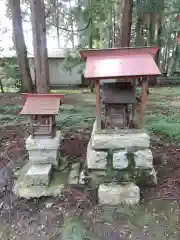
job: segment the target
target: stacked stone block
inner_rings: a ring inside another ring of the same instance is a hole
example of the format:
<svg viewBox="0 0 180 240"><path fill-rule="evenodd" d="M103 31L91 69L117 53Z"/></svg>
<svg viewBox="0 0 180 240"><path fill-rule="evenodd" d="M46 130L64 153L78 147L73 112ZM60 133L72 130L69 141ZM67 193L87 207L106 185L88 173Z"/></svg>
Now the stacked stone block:
<svg viewBox="0 0 180 240"><path fill-rule="evenodd" d="M42 185L47 186L51 183L50 182L52 171L52 169L58 169L59 165L60 153L59 149L60 147L60 143L62 138L61 133L60 131L57 131L55 137L51 139L47 138L41 138L35 139L30 136L26 139L26 149L28 150L30 167L28 171L26 172L24 180L27 186L35 186Z"/></svg>
<svg viewBox="0 0 180 240"><path fill-rule="evenodd" d="M110 133L98 133L97 130L96 123L95 121L90 141L87 148L87 158L86 164L87 174L92 181L99 176L99 181L95 181L100 184L98 192L99 198L100 203L107 203L111 204L122 203L124 202L132 204L134 199L134 203L137 203L140 199L140 192L138 186L142 180L143 183L152 184L150 183L156 184L157 182L156 174L155 170L153 166L153 158L151 150L149 149L150 145L150 139L149 135L145 132L141 130L132 130L116 133L118 132ZM114 198L117 200L110 201ZM104 196L107 194L107 197Z"/></svg>

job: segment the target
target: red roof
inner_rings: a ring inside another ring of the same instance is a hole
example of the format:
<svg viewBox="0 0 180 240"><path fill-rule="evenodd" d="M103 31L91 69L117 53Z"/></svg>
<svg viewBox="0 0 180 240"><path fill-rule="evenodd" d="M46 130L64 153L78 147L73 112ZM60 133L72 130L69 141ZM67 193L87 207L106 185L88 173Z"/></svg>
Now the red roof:
<svg viewBox="0 0 180 240"><path fill-rule="evenodd" d="M44 97L43 94L24 94L26 101L24 106L21 112L19 113L22 115L57 115L59 111L59 109L61 98L63 96L61 96L54 94L44 94Z"/></svg>
<svg viewBox="0 0 180 240"><path fill-rule="evenodd" d="M64 98L64 94L53 94L45 93L47 94L41 93L23 93L25 99L29 98L30 97L39 97L37 98L41 97L56 98L64 99L62 98Z"/></svg>
<svg viewBox="0 0 180 240"><path fill-rule="evenodd" d="M160 48L154 47L145 47L129 48L125 47L127 48L115 48L97 49L84 49L80 50L80 54L83 59L85 60L88 58L86 57L95 56L117 56L131 54L152 54L150 55L155 56L157 53L159 49Z"/></svg>
<svg viewBox="0 0 180 240"><path fill-rule="evenodd" d="M86 60L85 78L94 79L108 79L126 77L149 76L154 76L161 75L160 71L154 60L154 58L159 48L122 48L120 49L113 49L91 50L84 50L80 51L82 58Z"/></svg>

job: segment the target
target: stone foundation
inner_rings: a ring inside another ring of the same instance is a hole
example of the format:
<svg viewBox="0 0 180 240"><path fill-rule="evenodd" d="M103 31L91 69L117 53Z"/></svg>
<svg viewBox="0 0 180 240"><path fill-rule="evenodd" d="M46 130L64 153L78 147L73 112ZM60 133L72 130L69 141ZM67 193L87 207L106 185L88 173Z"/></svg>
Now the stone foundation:
<svg viewBox="0 0 180 240"><path fill-rule="evenodd" d="M80 176L80 181L81 185L86 180L99 187L98 193L99 197L99 202L105 204L111 204L111 199L113 204L118 204L124 202L129 204L133 204L138 202L140 198L140 193L138 185L142 184L157 184L157 179L155 170L153 166L153 158L151 150L149 149L150 143L150 137L145 131L138 129L129 130L110 131L98 132L96 128L96 121L93 127L92 135L87 148L87 156L85 169Z"/></svg>
<svg viewBox="0 0 180 240"><path fill-rule="evenodd" d="M65 175L65 179L68 181L68 177L69 173L67 171L67 167L64 168L64 163L60 161L60 145L62 138L61 132L57 131L55 137L51 139L49 138L42 138L34 139L30 135L26 140L26 148L29 154L29 161L25 168L20 173L18 178L15 183L13 192L18 196L26 198L30 198L54 195L60 195L63 188L63 183L67 184L67 181L64 182L63 176ZM55 167L57 173L61 167L64 171L59 172L60 176L60 179L58 174L52 174ZM58 179L54 179L55 176ZM54 193L56 189L57 193Z"/></svg>
<svg viewBox="0 0 180 240"><path fill-rule="evenodd" d="M28 186L38 185L39 186L43 185L45 186L49 186L50 180L52 169L52 168L51 164L45 164L41 165L39 164L37 165L32 165L26 173L25 176L24 181L25 179L25 184Z"/></svg>
<svg viewBox="0 0 180 240"><path fill-rule="evenodd" d="M52 164L53 168L58 168L59 164L60 154L59 150L60 146L61 138L62 140L61 132L59 131L56 132L56 137L55 137L51 139L44 139L46 138L40 139L33 139L32 136L29 136L26 140L26 149L28 150L29 156L29 161L33 163L34 164Z"/></svg>
<svg viewBox="0 0 180 240"><path fill-rule="evenodd" d="M112 184L100 184L99 187L98 191L99 203L102 204L109 204L113 205L124 204L124 203L132 205L133 204L138 204L140 200L140 191L139 187L132 183L125 184L123 185L118 185L114 184L110 183Z"/></svg>
<svg viewBox="0 0 180 240"><path fill-rule="evenodd" d="M120 130L118 133L114 130L113 132L108 130L100 133L97 130L97 125L95 120L91 137L91 145L92 149L98 150L109 149L126 149L131 148L144 149L148 149L150 145L150 139L149 135L145 132L139 129L127 130Z"/></svg>

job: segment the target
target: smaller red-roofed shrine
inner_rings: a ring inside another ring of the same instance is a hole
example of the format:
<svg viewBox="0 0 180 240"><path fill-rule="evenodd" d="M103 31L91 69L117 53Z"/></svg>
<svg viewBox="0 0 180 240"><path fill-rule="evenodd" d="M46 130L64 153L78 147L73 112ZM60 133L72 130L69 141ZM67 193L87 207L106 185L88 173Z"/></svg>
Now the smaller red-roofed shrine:
<svg viewBox="0 0 180 240"><path fill-rule="evenodd" d="M32 133L32 137L42 137L46 136L46 137L50 136L53 138L55 134L55 129L56 125L55 120L55 116L58 115L59 109L59 107L64 96L63 94L24 94L24 96L25 100L26 100L22 110L20 113L22 115L26 115L30 116L31 120Z"/></svg>
<svg viewBox="0 0 180 240"><path fill-rule="evenodd" d="M145 47L141 48L97 49L85 49L80 51L81 57L86 61L85 78L92 81L95 81L96 95L96 113L97 127L99 130L108 126L108 118L110 118L111 123L111 127L113 126L120 128L131 128L133 125L136 102L136 82L140 80L142 89L141 94L141 102L140 115L141 127L143 126L144 118L145 105L147 101L147 97L148 79L151 77L155 77L161 75L161 73L154 59L159 49L155 47ZM104 123L102 121L101 107L102 101L105 106L105 111L106 119ZM116 83L106 83L106 80L112 80L116 80ZM104 80L104 87L101 88L100 80ZM129 105L132 105L131 117L129 111Z"/></svg>

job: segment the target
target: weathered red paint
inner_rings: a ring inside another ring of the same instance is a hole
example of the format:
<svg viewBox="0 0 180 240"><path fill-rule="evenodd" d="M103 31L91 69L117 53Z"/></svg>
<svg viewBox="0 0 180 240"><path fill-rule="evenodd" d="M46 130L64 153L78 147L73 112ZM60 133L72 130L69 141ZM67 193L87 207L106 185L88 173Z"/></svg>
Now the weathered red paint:
<svg viewBox="0 0 180 240"><path fill-rule="evenodd" d="M148 85L147 81L148 81L150 77L162 75L155 61L155 57L159 49L156 47L146 47L144 48L133 48L95 49L86 50L86 49L80 51L81 57L86 61L85 78L92 80L96 80L96 104L97 112L96 116L98 121L100 114L100 110L99 103L100 105L99 84L98 84L100 80L110 79L114 79L118 80L122 79L131 80L137 80L142 79L142 99L140 115L141 122L141 126L143 125L144 119L145 104L147 100L147 91ZM133 116L135 112L135 106L133 106Z"/></svg>
<svg viewBox="0 0 180 240"><path fill-rule="evenodd" d="M79 51L82 58L85 60L89 57L96 56L94 57L101 56L108 57L113 56L117 56L133 54L150 54L155 57L159 49L158 47L144 47L142 48L116 48L98 49L83 49Z"/></svg>
<svg viewBox="0 0 180 240"><path fill-rule="evenodd" d="M86 50L80 51L81 56L86 60L85 78L98 80L103 79L131 78L137 79L137 77L148 76L156 76L161 75L160 71L154 60L154 58L159 48L122 48L120 49L112 49L90 50Z"/></svg>
<svg viewBox="0 0 180 240"><path fill-rule="evenodd" d="M32 98L36 97L40 98L38 97L43 97L52 98L50 97L54 98L58 98L63 99L65 95L66 94L50 94L46 93L48 94L34 93L22 93L24 96L25 100L30 97L34 97Z"/></svg>
<svg viewBox="0 0 180 240"><path fill-rule="evenodd" d="M22 115L57 115L59 111L59 107L64 96L63 94L32 94L26 93L28 94L23 94L25 98L26 101L21 112L19 113Z"/></svg>

